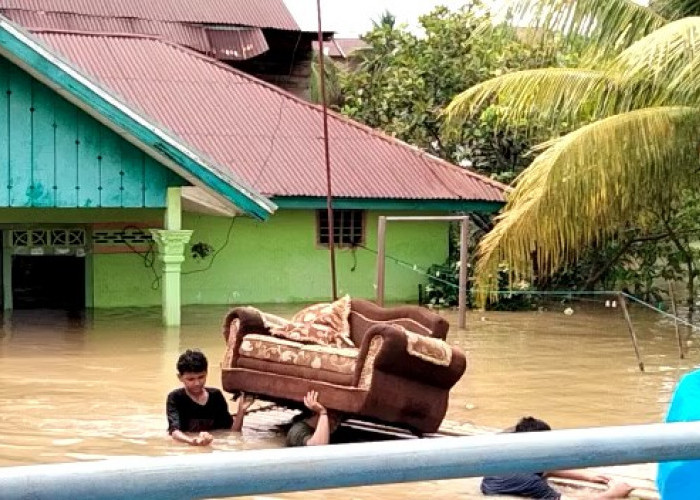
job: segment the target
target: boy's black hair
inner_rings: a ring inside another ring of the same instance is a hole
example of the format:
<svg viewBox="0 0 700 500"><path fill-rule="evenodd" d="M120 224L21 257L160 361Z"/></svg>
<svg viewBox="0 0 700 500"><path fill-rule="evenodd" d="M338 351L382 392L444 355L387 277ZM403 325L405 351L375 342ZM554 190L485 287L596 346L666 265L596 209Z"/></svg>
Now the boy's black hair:
<svg viewBox="0 0 700 500"><path fill-rule="evenodd" d="M182 354L180 356L177 362L177 369L179 374L182 375L187 372L192 373L197 373L206 372L208 368L208 362L206 356L201 351L188 349Z"/></svg>
<svg viewBox="0 0 700 500"><path fill-rule="evenodd" d="M530 416L522 418L515 426L515 432L529 432L550 431L551 427L547 423L543 421Z"/></svg>

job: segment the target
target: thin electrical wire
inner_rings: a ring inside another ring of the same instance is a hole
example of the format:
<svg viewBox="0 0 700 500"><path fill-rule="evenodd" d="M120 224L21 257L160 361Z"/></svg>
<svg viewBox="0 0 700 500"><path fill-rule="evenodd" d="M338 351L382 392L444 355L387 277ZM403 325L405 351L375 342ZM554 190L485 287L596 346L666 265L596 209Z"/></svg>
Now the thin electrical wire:
<svg viewBox="0 0 700 500"><path fill-rule="evenodd" d="M635 302L660 314L670 319L678 322L690 328L696 332L700 327L681 318L672 314L666 312L625 292L620 292L620 294L631 301Z"/></svg>
<svg viewBox="0 0 700 500"><path fill-rule="evenodd" d="M609 290L581 291L547 291L525 290L499 290L488 293L511 296L514 295L533 295L560 297L567 297L578 296L577 300L587 300L581 296L609 296L613 297L622 296L649 309L654 311L667 318L680 323L690 328L694 331L700 330L700 326L694 324L678 316L673 315L626 292ZM417 264L413 264L390 255L386 254L385 257L389 260L416 273L453 288L459 288L458 284L442 279L420 268ZM357 245L358 247L368 251L376 255L379 252L363 245ZM472 289L467 292L472 294L476 294L476 290ZM587 301L600 303L600 301L590 299Z"/></svg>
<svg viewBox="0 0 700 500"><path fill-rule="evenodd" d="M132 230L142 234L148 242L148 249L144 252L140 251L128 241L125 238L124 244L134 253L143 259L144 266L152 271L154 275L154 279L151 284L151 288L154 290L159 290L162 277L155 268L155 263L157 255L155 248L155 243L150 234L148 234L140 227L133 225L127 225L122 228L122 231Z"/></svg>
<svg viewBox="0 0 700 500"><path fill-rule="evenodd" d="M189 275L198 273L203 272L208 270L212 267L215 260L218 255L228 246L235 221L237 220L237 217L232 217L231 222L227 231L226 238L222 246L212 254L212 256L207 266L201 269L198 269L180 273L183 275Z"/></svg>
<svg viewBox="0 0 700 500"><path fill-rule="evenodd" d="M256 189L259 189L258 183L268 166L275 149L275 145L277 137L279 134L286 97L280 94L279 96L280 102L278 109L277 120L272 136L270 138L270 142L267 154L255 178L250 184ZM294 68L295 61L302 35L301 31L298 36L293 50L287 78L291 78Z"/></svg>

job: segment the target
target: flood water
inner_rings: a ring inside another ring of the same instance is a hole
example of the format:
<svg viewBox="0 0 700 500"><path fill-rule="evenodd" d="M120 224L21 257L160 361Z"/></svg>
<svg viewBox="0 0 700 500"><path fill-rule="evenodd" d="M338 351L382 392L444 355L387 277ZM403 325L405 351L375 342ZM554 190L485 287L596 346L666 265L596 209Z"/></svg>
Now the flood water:
<svg viewBox="0 0 700 500"><path fill-rule="evenodd" d="M78 318L51 311L19 311L4 315L0 340L0 466L89 460L128 455L161 455L212 452L204 449L174 443L166 437L165 395L178 384L174 366L179 353L187 348L201 348L210 359L209 385L220 387L218 366L225 348L220 325L227 308L220 306L196 306L184 308L182 328L168 330L161 326L159 309L103 310ZM619 309L574 305L574 315L565 315L557 305L542 312L470 312L466 329L458 331L456 313L443 312L453 325L447 340L468 352L468 372L453 390L447 419L494 427L508 427L524 414L538 416L557 428L652 423L661 421L677 378L695 366L700 356L696 345L690 344L687 359L679 360L673 324L653 312L632 308L632 315L647 372L640 373L624 319ZM478 498L478 481L464 480L334 490L334 498L425 498ZM279 435L244 430L243 434L218 433L213 450L231 450L277 447L283 443ZM270 312L289 317L299 306L263 306ZM326 498L326 492L279 495L264 498Z"/></svg>

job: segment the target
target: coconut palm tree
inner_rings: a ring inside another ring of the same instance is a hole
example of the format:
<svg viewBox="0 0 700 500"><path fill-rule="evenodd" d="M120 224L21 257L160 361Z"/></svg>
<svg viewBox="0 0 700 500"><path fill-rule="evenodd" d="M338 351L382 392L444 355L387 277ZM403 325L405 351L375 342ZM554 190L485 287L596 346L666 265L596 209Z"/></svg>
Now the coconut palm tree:
<svg viewBox="0 0 700 500"><path fill-rule="evenodd" d="M534 162L519 176L493 231L480 242L477 274L480 284L486 286L502 262L519 278L550 276L582 255L586 249L614 237L629 227L643 228L664 222L668 225L672 207L690 191L700 192L700 16L699 0L668 0L645 7L628 0L546 0L515 5L513 18L533 20L533 31L545 37L554 33L585 44L587 50L580 68L538 69L507 74L476 85L457 96L447 109L448 127L458 127L487 104L495 104L501 112L500 117L502 128L550 123L557 137L544 137ZM542 130L530 127L532 135Z"/></svg>

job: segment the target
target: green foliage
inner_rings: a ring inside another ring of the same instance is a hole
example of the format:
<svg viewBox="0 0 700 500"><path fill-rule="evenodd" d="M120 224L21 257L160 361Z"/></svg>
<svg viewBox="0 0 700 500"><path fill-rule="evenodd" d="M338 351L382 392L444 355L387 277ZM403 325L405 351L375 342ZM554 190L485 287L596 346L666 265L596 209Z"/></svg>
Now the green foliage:
<svg viewBox="0 0 700 500"><path fill-rule="evenodd" d="M448 307L458 306L460 262L459 250L460 234L460 224L453 223L450 228L450 246L449 257L445 263L431 266L427 271L428 281L424 289L423 303L437 308ZM499 301L491 301L485 305L488 310L527 310L535 308L531 296L510 292L515 291L527 291L531 289L530 283L524 282L517 283L512 289L509 282L508 269L500 268L498 274L498 289L501 296ZM477 225L471 224L468 253L469 259L467 266L467 308L475 307L475 295L473 291L473 266L475 259L475 251L478 241L484 235L484 230ZM472 218L477 217L472 213Z"/></svg>
<svg viewBox="0 0 700 500"><path fill-rule="evenodd" d="M697 0L659 0L650 7L627 0L513 0L516 17L533 19L535 33L541 40L575 40L587 49L577 68L551 67L505 74L466 88L448 107L449 124L458 129L483 114L483 105L498 106L497 129L506 132L526 128L530 136L542 137L545 142L537 147L538 156L518 178L495 228L480 242L477 275L484 300L499 266L507 262L514 279L534 279L540 287L558 282L588 286L607 280L623 282L640 293L654 293L660 279L685 277L689 307L694 306L697 255L691 239L697 239L698 173L700 169L697 134L700 129L700 21Z"/></svg>
<svg viewBox="0 0 700 500"><path fill-rule="evenodd" d="M508 182L530 162L526 154L531 145L514 131L503 132L496 130L498 109L487 104L476 119L472 120L456 134L446 134L443 129L445 107L462 89L507 72L546 65L568 65L576 61L574 56L557 54L548 47L522 41L517 31L508 27L501 27L485 32L481 31L484 21L482 3L476 2L456 12L441 7L420 18L421 34L415 34L403 26L396 26L389 14L386 21L375 23L374 28L363 37L369 47L357 52L355 69L340 74L340 91L343 103L337 107L342 113L449 161L470 166L479 171Z"/></svg>
<svg viewBox="0 0 700 500"><path fill-rule="evenodd" d="M646 301L654 303L661 301L668 290L667 282L686 282L685 296L690 299L696 295L696 281L700 273L696 266L700 256L700 195L686 189L681 197L661 210L647 213L648 228L630 226L621 231L613 238L601 242L586 252L573 264L565 268L548 280L538 283L538 288L570 290L601 288L607 290L624 290Z"/></svg>
<svg viewBox="0 0 700 500"><path fill-rule="evenodd" d="M323 61L324 71L325 77L324 81L326 96L326 102L328 106L338 106L342 101L342 91L340 87L340 75L341 69L335 64L331 58L324 56ZM321 89L320 68L319 52L314 52L312 57L311 68L311 73L309 81L309 97L312 102L321 104L323 100Z"/></svg>
<svg viewBox="0 0 700 500"><path fill-rule="evenodd" d="M447 307L454 307L458 306L459 284L459 261L449 261L443 264L431 266L428 270L428 283L425 287L424 303L432 307L440 308ZM499 272L498 279L500 300L488 301L485 307L488 310L510 311L534 309L535 304L530 295L516 293L520 291L528 291L530 287L529 283L521 282L513 289L510 284L507 269L503 268ZM471 264L468 272L467 297L467 307L471 309L475 306L471 275Z"/></svg>

